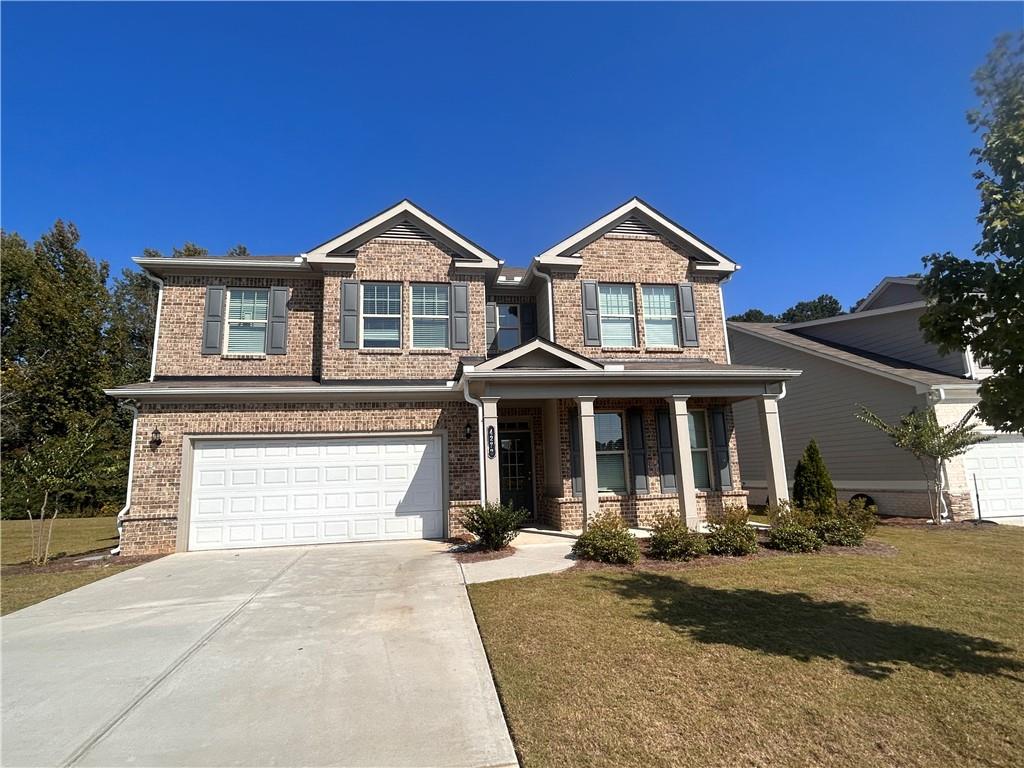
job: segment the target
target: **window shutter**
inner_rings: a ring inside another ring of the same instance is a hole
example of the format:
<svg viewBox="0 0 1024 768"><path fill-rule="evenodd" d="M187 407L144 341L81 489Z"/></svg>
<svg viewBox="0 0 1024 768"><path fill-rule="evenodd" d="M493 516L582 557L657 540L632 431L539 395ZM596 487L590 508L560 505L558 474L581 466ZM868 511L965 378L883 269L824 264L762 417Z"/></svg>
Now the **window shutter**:
<svg viewBox="0 0 1024 768"><path fill-rule="evenodd" d="M287 353L287 331L289 288L284 286L270 288L269 297L268 330L267 336L266 355L282 355Z"/></svg>
<svg viewBox="0 0 1024 768"><path fill-rule="evenodd" d="M497 332L497 306L495 302L488 302L486 305L486 318L485 322L486 330L486 341L488 352L494 352Z"/></svg>
<svg viewBox="0 0 1024 768"><path fill-rule="evenodd" d="M469 286L465 283L452 283L450 287L451 293L450 311L451 321L451 349L469 349Z"/></svg>
<svg viewBox="0 0 1024 768"><path fill-rule="evenodd" d="M571 492L574 497L582 496L581 458L580 449L581 437L579 412L573 409L569 414L570 467L571 471Z"/></svg>
<svg viewBox="0 0 1024 768"><path fill-rule="evenodd" d="M719 490L732 490L731 471L729 457L728 434L726 428L725 411L721 408L713 408L710 412L714 467L718 481Z"/></svg>
<svg viewBox="0 0 1024 768"><path fill-rule="evenodd" d="M521 343L524 343L537 337L537 312L536 304L532 303L524 303L519 305Z"/></svg>
<svg viewBox="0 0 1024 768"><path fill-rule="evenodd" d="M221 351L222 340L224 335L226 286L208 286L206 290L205 305L201 346L201 355L219 355Z"/></svg>
<svg viewBox="0 0 1024 768"><path fill-rule="evenodd" d="M669 411L659 409L656 413L659 465L661 474L661 481L662 491L666 493L677 491L674 460L673 441Z"/></svg>
<svg viewBox="0 0 1024 768"><path fill-rule="evenodd" d="M341 307L339 343L340 348L351 349L358 348L359 340L360 298L359 281L352 279L343 279L341 286Z"/></svg>
<svg viewBox="0 0 1024 768"><path fill-rule="evenodd" d="M693 287L692 283L681 283L679 287L679 306L682 347L694 347L699 346L698 330Z"/></svg>
<svg viewBox="0 0 1024 768"><path fill-rule="evenodd" d="M646 469L646 456L642 412L641 408L629 408L626 413L628 423L629 455L629 462L632 474L633 484L633 492L637 494L644 494L649 493L649 484Z"/></svg>
<svg viewBox="0 0 1024 768"><path fill-rule="evenodd" d="M589 346L601 346L601 340L599 298L598 285L597 281L586 280L581 282L584 345Z"/></svg>

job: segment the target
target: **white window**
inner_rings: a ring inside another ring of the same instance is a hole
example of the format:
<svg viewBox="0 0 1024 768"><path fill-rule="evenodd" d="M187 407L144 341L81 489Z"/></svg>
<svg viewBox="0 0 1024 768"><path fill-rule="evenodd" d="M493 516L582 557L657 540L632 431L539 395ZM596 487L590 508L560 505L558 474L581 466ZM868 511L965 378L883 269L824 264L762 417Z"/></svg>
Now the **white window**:
<svg viewBox="0 0 1024 768"><path fill-rule="evenodd" d="M634 287L627 284L599 284L599 300L601 335L601 344L605 347L634 347L636 343Z"/></svg>
<svg viewBox="0 0 1024 768"><path fill-rule="evenodd" d="M269 289L249 289L233 288L228 291L228 320L226 330L227 338L225 347L227 354L265 354L266 348L269 295Z"/></svg>
<svg viewBox="0 0 1024 768"><path fill-rule="evenodd" d="M496 347L499 352L511 349L519 345L521 340L520 308L518 304L497 304L497 332Z"/></svg>
<svg viewBox="0 0 1024 768"><path fill-rule="evenodd" d="M710 474L710 456L706 416L705 412L700 410L688 411L688 419L692 462L695 486L700 489L711 489Z"/></svg>
<svg viewBox="0 0 1024 768"><path fill-rule="evenodd" d="M617 412L598 412L594 415L597 461L597 469L599 492L627 493L626 466L626 448L624 435L622 414Z"/></svg>
<svg viewBox="0 0 1024 768"><path fill-rule="evenodd" d="M650 347L679 347L679 338L678 294L676 286L664 285L645 285L642 289L646 345Z"/></svg>
<svg viewBox="0 0 1024 768"><path fill-rule="evenodd" d="M401 283L362 283L362 347L367 348L399 348L401 344Z"/></svg>
<svg viewBox="0 0 1024 768"><path fill-rule="evenodd" d="M449 287L445 285L423 284L415 284L411 286L412 294L412 347L417 348L447 348L449 344Z"/></svg>

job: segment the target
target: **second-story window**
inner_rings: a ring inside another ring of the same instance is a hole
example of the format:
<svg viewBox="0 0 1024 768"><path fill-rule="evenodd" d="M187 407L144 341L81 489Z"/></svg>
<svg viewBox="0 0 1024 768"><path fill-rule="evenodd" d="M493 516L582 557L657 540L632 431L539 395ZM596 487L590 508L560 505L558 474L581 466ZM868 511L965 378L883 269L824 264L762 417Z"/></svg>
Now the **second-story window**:
<svg viewBox="0 0 1024 768"><path fill-rule="evenodd" d="M664 285L644 285L642 289L644 320L644 328L647 347L679 347L679 339L678 290L676 286Z"/></svg>
<svg viewBox="0 0 1024 768"><path fill-rule="evenodd" d="M362 347L367 348L399 348L401 344L401 283L362 283Z"/></svg>
<svg viewBox="0 0 1024 768"><path fill-rule="evenodd" d="M440 284L415 284L411 286L412 310L412 348L447 348L449 344L449 286Z"/></svg>
<svg viewBox="0 0 1024 768"><path fill-rule="evenodd" d="M628 284L599 284L599 295L601 343L603 347L634 347L636 343L634 288Z"/></svg>
<svg viewBox="0 0 1024 768"><path fill-rule="evenodd" d="M520 305L516 304L499 304L497 306L497 332L496 347L499 352L511 349L518 346L521 342Z"/></svg>
<svg viewBox="0 0 1024 768"><path fill-rule="evenodd" d="M228 314L226 331L227 337L225 346L227 354L264 354L266 350L267 324L268 319L269 293L268 289L247 289L233 288L228 290Z"/></svg>

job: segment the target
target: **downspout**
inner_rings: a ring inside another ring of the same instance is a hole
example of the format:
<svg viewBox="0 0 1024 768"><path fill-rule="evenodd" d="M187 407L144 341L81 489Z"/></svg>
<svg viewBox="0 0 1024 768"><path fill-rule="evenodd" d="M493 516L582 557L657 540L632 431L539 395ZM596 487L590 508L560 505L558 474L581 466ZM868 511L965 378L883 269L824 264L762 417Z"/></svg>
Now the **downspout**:
<svg viewBox="0 0 1024 768"><path fill-rule="evenodd" d="M469 403L476 406L477 412L478 452L478 461L480 476L479 487L480 485L480 502L482 506L486 503L485 474L484 422L483 409L483 403L479 399L475 398L470 395L468 382L464 381L463 388L464 399Z"/></svg>
<svg viewBox="0 0 1024 768"><path fill-rule="evenodd" d="M121 548L121 538L123 530L123 520L131 507L132 487L137 433L138 411L137 407L129 401L123 401L119 406L131 410L133 417L131 436L128 475L125 503L122 509L117 513L116 526L119 541L117 546L110 551L110 555L119 555Z"/></svg>
<svg viewBox="0 0 1024 768"><path fill-rule="evenodd" d="M723 328L726 363L731 365L731 360L730 343L728 333L722 286L723 282L728 282L731 278L733 274L730 274L718 282L718 289L720 300L721 317Z"/></svg>
<svg viewBox="0 0 1024 768"><path fill-rule="evenodd" d="M552 281L550 276L538 270L535 261L531 266L531 273L543 280L546 284L546 289L548 309L548 330L550 334L549 341L555 342L555 322L553 306L553 288Z"/></svg>
<svg viewBox="0 0 1024 768"><path fill-rule="evenodd" d="M158 300L156 310L156 318L155 322L151 364L150 381L154 381L156 372L158 344L160 327L160 321L162 306L162 301L164 285L164 281L143 268L142 274L158 286Z"/></svg>

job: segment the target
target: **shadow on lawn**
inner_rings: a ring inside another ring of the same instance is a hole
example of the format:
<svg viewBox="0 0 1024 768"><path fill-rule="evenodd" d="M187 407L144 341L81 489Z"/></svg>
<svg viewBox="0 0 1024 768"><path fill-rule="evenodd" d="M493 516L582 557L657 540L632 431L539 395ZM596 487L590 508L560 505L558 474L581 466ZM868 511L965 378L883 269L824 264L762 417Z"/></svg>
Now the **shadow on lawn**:
<svg viewBox="0 0 1024 768"><path fill-rule="evenodd" d="M1024 683L1019 674L1024 668L1020 661L1000 655L1011 652L1013 648L991 640L927 626L891 622L870 617L867 606L843 601L820 601L801 593L777 593L751 589L712 589L660 574L640 573L627 578L597 577L625 598L650 603L644 617L667 625L699 642L729 645L805 661L828 659L842 661L853 674L884 680L904 664L948 676L958 673L1002 676Z"/></svg>

